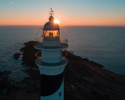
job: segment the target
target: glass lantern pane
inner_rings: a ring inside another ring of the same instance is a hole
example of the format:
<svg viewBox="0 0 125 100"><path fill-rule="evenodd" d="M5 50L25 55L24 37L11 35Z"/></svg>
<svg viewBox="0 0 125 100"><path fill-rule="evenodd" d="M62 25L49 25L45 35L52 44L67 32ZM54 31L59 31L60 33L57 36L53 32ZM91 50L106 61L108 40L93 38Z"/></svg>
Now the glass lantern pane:
<svg viewBox="0 0 125 100"><path fill-rule="evenodd" d="M44 37L47 38L58 38L59 36L59 31L57 30L44 30Z"/></svg>

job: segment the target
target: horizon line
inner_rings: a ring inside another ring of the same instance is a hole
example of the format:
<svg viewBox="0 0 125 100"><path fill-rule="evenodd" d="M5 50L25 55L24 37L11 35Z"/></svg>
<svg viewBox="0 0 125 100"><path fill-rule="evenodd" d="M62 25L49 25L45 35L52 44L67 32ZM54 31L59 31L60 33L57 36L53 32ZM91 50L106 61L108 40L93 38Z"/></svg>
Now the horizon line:
<svg viewBox="0 0 125 100"><path fill-rule="evenodd" d="M103 27L125 27L125 25L58 25L61 26L91 26L89 27L94 26L92 27L96 26L100 27L98 26ZM1 26L45 26L43 25L0 25Z"/></svg>

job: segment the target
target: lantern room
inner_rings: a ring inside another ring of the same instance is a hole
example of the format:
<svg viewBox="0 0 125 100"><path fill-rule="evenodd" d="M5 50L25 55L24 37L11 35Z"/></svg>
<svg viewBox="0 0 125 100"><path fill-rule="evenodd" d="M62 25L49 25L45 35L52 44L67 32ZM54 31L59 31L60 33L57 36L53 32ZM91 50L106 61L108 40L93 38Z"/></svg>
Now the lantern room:
<svg viewBox="0 0 125 100"><path fill-rule="evenodd" d="M49 40L54 39L59 39L60 35L59 29L60 31L59 25L56 23L54 23L54 19L53 16L50 16L49 19L49 21L44 25L43 30L44 39L51 39Z"/></svg>

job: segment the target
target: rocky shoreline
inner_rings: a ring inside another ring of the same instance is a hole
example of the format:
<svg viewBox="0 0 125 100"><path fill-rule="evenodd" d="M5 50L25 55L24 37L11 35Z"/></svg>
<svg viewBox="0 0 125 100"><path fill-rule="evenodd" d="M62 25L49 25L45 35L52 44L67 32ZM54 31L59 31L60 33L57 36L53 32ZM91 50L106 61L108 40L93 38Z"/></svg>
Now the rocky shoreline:
<svg viewBox="0 0 125 100"><path fill-rule="evenodd" d="M65 69L64 74L64 78L65 84L64 82L65 87L64 88L65 96L65 100L125 100L125 76L117 74L103 68L104 66L92 61L88 60L87 58L83 58L79 56L77 56L68 51L63 51L63 55L68 58L68 63ZM39 50L34 49L34 45L38 42L32 41L28 41L30 42L24 43L25 47L24 47L19 50L23 52L23 56L22 58L23 62L22 64L29 66L30 66L30 68L24 71L29 74L30 77L28 77L18 83L12 84L12 81L10 80L7 81L7 85L2 89L1 84L0 87L0 100L40 100L40 74L38 68L35 64L35 59L37 58L35 55ZM19 52L16 57L17 60L20 55ZM0 80L0 84L1 83L4 81ZM18 86L14 85L17 84L18 84Z"/></svg>

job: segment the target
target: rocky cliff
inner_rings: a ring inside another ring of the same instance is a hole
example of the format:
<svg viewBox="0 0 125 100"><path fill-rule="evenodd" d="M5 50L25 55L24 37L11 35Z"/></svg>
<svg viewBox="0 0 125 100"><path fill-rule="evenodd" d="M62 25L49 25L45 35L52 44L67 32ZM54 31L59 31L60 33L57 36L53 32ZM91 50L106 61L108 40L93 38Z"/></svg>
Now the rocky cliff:
<svg viewBox="0 0 125 100"><path fill-rule="evenodd" d="M114 73L106 69L103 68L105 67L95 62L91 61L86 58L84 58L77 56L72 53L67 51L63 51L63 55L67 57L68 61L68 63L65 69L64 74L64 79L65 83L64 84L65 100L125 100L125 76ZM20 49L23 53L23 63L21 63L31 67L28 69L24 71L29 74L30 77L26 78L19 83L15 83L19 85L18 86L14 84L8 85L8 87L6 90L5 88L6 92L5 94L0 96L0 100L40 100L40 76L38 68L35 64L36 55L35 57L36 52L40 52L38 50L34 49L34 45L38 42L31 41L26 43L25 42L25 47L24 47ZM0 92L1 95L3 91L0 91L1 93ZM6 97L5 95L6 93Z"/></svg>

